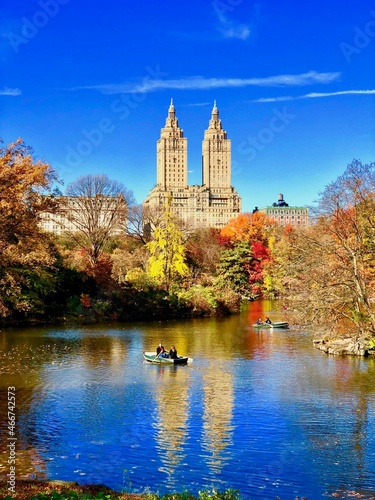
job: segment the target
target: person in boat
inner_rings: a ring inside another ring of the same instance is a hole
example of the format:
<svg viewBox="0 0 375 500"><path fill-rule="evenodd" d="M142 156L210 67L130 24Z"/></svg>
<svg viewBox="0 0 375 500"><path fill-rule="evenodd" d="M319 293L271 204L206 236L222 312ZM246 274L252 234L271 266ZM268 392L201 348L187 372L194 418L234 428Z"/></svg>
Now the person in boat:
<svg viewBox="0 0 375 500"><path fill-rule="evenodd" d="M177 359L178 357L176 348L173 344L169 352L169 358L173 359Z"/></svg>
<svg viewBox="0 0 375 500"><path fill-rule="evenodd" d="M257 325L261 325L263 323L261 318L258 318L256 322Z"/></svg>
<svg viewBox="0 0 375 500"><path fill-rule="evenodd" d="M265 322L267 324L271 324L272 323L269 317L266 317Z"/></svg>
<svg viewBox="0 0 375 500"><path fill-rule="evenodd" d="M168 356L167 355L166 351L164 347L161 342L160 342L156 350L157 356L164 357Z"/></svg>

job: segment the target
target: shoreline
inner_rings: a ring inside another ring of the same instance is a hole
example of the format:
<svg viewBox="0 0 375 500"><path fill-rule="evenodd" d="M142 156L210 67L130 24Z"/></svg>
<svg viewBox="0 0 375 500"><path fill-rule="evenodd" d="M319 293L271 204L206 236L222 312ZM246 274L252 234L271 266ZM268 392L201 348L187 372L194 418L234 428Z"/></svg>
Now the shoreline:
<svg viewBox="0 0 375 500"><path fill-rule="evenodd" d="M160 499L171 500L205 500L213 499L216 500L240 500L240 495L238 490L230 489L220 492L216 490L199 492L199 496L195 496L187 491L179 492L172 492L161 496L157 493L151 492L146 487L144 493L117 492L103 484L80 485L74 481L26 479L16 480L15 492L9 491L6 479L0 477L0 498L8 500L39 500L39 495L42 500L108 500L156 500Z"/></svg>
<svg viewBox="0 0 375 500"><path fill-rule="evenodd" d="M28 500L37 499L36 495L52 495L58 493L64 496L69 494L82 495L82 498L88 498L89 495L94 498L101 494L103 499L108 497L112 500L139 500L145 497L147 494L123 493L117 492L103 484L81 485L74 481L49 480L27 479L16 480L14 493L9 490L6 479L0 479L0 498L6 498L20 500ZM80 496L74 496L68 498L74 498L78 500Z"/></svg>

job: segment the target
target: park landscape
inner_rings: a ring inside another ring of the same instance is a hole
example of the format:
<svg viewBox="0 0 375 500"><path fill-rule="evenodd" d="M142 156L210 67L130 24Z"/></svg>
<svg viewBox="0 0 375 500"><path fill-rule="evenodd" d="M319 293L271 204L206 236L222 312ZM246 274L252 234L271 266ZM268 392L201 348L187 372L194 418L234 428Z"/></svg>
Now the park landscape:
<svg viewBox="0 0 375 500"><path fill-rule="evenodd" d="M316 2L228 0L178 2L71 0L5 0L2 6L1 39L0 230L0 496L3 500L315 500L319 498L374 499L375 365L375 264L374 59L375 13L371 0ZM187 363L155 363L158 344L176 347ZM274 215L288 206L281 193L292 205L289 218Z"/></svg>
<svg viewBox="0 0 375 500"><path fill-rule="evenodd" d="M50 165L34 158L29 147L19 140L1 149L2 216L0 221L2 250L0 311L2 325L34 322L134 320L146 315L155 319L232 314L238 312L242 299L277 298L283 302L292 323L316 328L327 341L348 338L354 339L359 354L368 354L374 346L375 319L374 302L374 219L375 163L364 164L354 159L338 178L322 190L307 227L279 226L271 217L259 212L241 214L221 229L210 228L192 231L181 225L168 204L158 213L146 214L144 208L135 204L130 188L104 175L87 175L67 186L66 193L83 200L81 209L71 216L76 228L57 236L42 230L39 224L42 214L62 211L63 198L57 174ZM120 203L114 208L102 204L103 195L127 201L126 212ZM153 230L147 234L142 232L144 216L153 221ZM124 228L121 234L112 235L116 224Z"/></svg>
<svg viewBox="0 0 375 500"><path fill-rule="evenodd" d="M283 379L291 383L289 368L295 364L303 402L306 387L316 392L315 382L321 367L315 356L326 357L314 348L340 345L338 353L371 359L374 345L373 270L373 250L375 165L353 160L339 177L322 191L309 227L282 227L263 213L243 213L220 230L209 229L193 232L180 225L167 204L159 213L153 213L154 229L147 236L133 229L142 227L142 208L132 203L131 190L104 175L83 176L66 188L69 193L79 190L89 210L95 210L95 201L114 188L117 196L128 199L126 218L130 220L121 236L77 220L82 230L57 236L42 230L38 222L42 213L61 210L58 177L49 165L34 158L31 149L20 140L3 148L1 158L2 210L1 225L2 264L1 322L5 360L4 375L18 399L20 419L28 426L36 417L37 429L20 429L20 473L17 498L126 498L131 494L176 496L160 483L161 493L148 492L147 488L155 479L152 475L137 479L136 487L118 482L119 468L124 470L124 447L140 430L125 432L119 442L110 440L115 458L100 472L82 472L84 484L42 482L55 475L39 456L38 449L48 449L47 460L64 461L74 450L59 458L52 451L56 446L52 429L43 438L38 426L54 426L53 394L62 390L64 418L80 412L87 428L95 427L89 405L75 410L74 391L86 391L80 380L76 359L85 360L87 381L93 378L103 391L95 392L95 400L106 392L101 365L108 365L105 374L106 383L114 383L120 370L123 380L131 379L142 386L141 392L146 394L161 375L165 393L183 391L184 397L171 413L161 410L166 401L156 399L156 441L162 436L172 448L156 452L164 465L160 469L179 478L180 486L169 480L172 491L189 490L181 460L183 436L190 433L187 416L198 403L209 424L203 428L208 470L213 479L202 492L179 493L184 497L235 498L248 495L246 483L233 489L230 479L216 483L225 470L226 455L237 437L231 430L231 420L238 426L234 403L237 398L234 381L247 377L248 356L269 384L268 363L258 366L256 358L267 360L266 352L278 352L285 358ZM162 337L195 360L189 372L178 371L169 382L161 366L142 367L141 352L154 349ZM276 320L287 319L291 330L273 330L272 335L252 329L256 319L267 315ZM368 383L372 365L366 363L361 369L368 373L360 384L366 408L372 395ZM119 416L129 420L127 398L133 393L124 387ZM308 483L293 489L302 498L318 488ZM32 417L34 404L50 407L45 414ZM103 420L112 408L97 400ZM303 372L313 359L316 366L314 375ZM349 405L344 418L350 420L357 410ZM277 488L264 493L259 498L275 498ZM113 490L98 489L90 484L109 484ZM84 439L79 446L86 457L88 443ZM353 372L344 391L352 391ZM283 450L286 444L283 440L271 448ZM203 402L194 401L193 393L202 394ZM205 374L203 388L199 388L201 372ZM216 465L208 456L218 452ZM67 468L62 477L76 476ZM291 355L298 344L298 361ZM220 397L216 390L222 383L224 391ZM124 217L123 204L119 204L120 218ZM67 432L65 447L72 447ZM288 479L280 492L288 492ZM288 475L290 463L286 462L283 468ZM122 424L116 419L114 426L120 429ZM207 428L217 429L212 436ZM315 402L317 394L307 399Z"/></svg>

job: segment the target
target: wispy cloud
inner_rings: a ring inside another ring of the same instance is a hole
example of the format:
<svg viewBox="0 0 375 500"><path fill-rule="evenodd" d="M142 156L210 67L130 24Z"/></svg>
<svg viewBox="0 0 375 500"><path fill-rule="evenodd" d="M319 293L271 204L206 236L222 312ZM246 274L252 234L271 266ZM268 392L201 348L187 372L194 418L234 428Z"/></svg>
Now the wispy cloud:
<svg viewBox="0 0 375 500"><path fill-rule="evenodd" d="M225 38L229 38L235 39L246 40L250 36L251 32L249 26L242 24L235 23L228 20L220 25L219 30Z"/></svg>
<svg viewBox="0 0 375 500"><path fill-rule="evenodd" d="M225 14L223 10L222 5L218 5L222 2L213 1L213 5L218 21L217 28L224 38L246 40L250 36L251 32L249 25L237 22L231 19ZM226 5L226 10L233 9L233 7Z"/></svg>
<svg viewBox="0 0 375 500"><path fill-rule="evenodd" d="M202 107L209 106L211 104L212 106L212 102L199 102L195 103L188 103L184 105L182 105L184 107ZM181 107L181 106L180 104L179 107Z"/></svg>
<svg viewBox="0 0 375 500"><path fill-rule="evenodd" d="M17 88L3 88L5 89L0 89L0 95L3 96L17 96L21 95L21 90Z"/></svg>
<svg viewBox="0 0 375 500"><path fill-rule="evenodd" d="M372 90L349 90L332 92L324 93L319 93L315 92L302 95L298 96L283 96L268 98L261 98L253 100L252 102L274 102L289 101L294 100L315 98L328 97L343 95L368 95L375 94L375 90L371 89Z"/></svg>
<svg viewBox="0 0 375 500"><path fill-rule="evenodd" d="M292 74L278 75L266 77L254 78L207 78L200 76L195 76L176 79L149 79L145 78L139 83L134 83L128 82L117 84L105 84L89 86L83 86L75 87L69 90L74 90L89 89L96 90L104 94L137 93L145 93L163 90L207 90L221 88L238 88L252 86L261 86L266 87L277 86L281 87L294 86L302 86L314 84L328 84L340 78L340 72L333 72L321 73L314 71L310 71L302 74Z"/></svg>

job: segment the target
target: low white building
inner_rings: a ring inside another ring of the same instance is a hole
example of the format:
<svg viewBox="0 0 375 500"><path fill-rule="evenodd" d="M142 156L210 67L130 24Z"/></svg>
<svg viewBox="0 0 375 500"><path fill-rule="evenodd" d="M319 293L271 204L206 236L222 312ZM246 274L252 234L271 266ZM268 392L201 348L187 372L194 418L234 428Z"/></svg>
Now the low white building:
<svg viewBox="0 0 375 500"><path fill-rule="evenodd" d="M278 201L273 203L271 206L267 206L259 209L256 206L256 210L265 213L269 216L273 218L278 224L285 226L289 225L294 226L305 226L309 224L309 211L307 207L291 206L284 200L283 194L278 194Z"/></svg>
<svg viewBox="0 0 375 500"><path fill-rule="evenodd" d="M72 197L62 196L56 199L57 203L57 210L53 213L46 212L41 214L39 224L45 231L54 233L60 235L64 233L74 233L79 231L96 230L106 231L111 235L116 235L125 234L128 210L126 200L121 196L113 197L107 196L97 195L93 197Z"/></svg>

